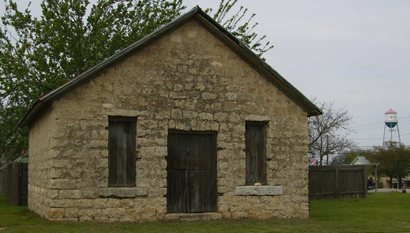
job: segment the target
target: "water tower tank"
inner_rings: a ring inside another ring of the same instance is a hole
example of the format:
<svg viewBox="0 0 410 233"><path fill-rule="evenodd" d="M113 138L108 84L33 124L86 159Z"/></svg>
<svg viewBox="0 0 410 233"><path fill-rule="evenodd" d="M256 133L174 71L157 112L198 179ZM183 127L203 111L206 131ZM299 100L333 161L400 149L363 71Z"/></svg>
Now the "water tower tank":
<svg viewBox="0 0 410 233"><path fill-rule="evenodd" d="M385 122L386 126L390 128L394 128L397 124L398 123L397 116L397 111L396 113L393 109L389 109L385 114Z"/></svg>

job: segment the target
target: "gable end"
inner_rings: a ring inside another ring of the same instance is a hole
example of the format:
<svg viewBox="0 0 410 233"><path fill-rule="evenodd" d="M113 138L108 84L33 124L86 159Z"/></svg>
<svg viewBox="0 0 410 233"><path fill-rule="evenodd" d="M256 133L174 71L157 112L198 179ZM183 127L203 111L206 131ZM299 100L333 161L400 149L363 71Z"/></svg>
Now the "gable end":
<svg viewBox="0 0 410 233"><path fill-rule="evenodd" d="M19 124L21 126L29 125L40 113L47 106L53 101L65 93L88 81L106 68L123 59L132 53L143 48L148 44L166 33L180 26L189 20L193 18L236 53L239 56L286 95L289 98L302 108L307 113L307 117L322 114L321 110L308 99L299 91L270 66L254 53L242 42L224 28L197 6L190 11L179 17L173 21L159 28L147 36L124 49L89 69L73 79L38 99L32 106L22 119Z"/></svg>

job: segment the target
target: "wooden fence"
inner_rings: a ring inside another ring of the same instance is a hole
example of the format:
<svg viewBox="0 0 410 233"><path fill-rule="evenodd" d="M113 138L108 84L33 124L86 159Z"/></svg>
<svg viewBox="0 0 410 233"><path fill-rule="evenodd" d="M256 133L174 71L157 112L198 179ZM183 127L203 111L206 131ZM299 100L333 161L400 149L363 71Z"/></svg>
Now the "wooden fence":
<svg viewBox="0 0 410 233"><path fill-rule="evenodd" d="M366 166L362 165L347 165L343 166L309 166L309 199L334 198L350 196L367 197L367 171Z"/></svg>
<svg viewBox="0 0 410 233"><path fill-rule="evenodd" d="M15 162L0 170L0 195L5 196L10 203L14 205L27 205L28 189L28 162Z"/></svg>

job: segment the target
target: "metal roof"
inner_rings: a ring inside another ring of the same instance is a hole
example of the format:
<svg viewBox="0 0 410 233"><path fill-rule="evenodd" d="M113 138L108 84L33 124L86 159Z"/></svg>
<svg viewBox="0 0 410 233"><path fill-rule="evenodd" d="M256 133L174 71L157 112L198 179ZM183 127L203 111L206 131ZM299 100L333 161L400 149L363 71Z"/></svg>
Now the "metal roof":
<svg viewBox="0 0 410 233"><path fill-rule="evenodd" d="M363 156L358 156L350 163L353 165L369 165L371 164L370 161L369 161Z"/></svg>
<svg viewBox="0 0 410 233"><path fill-rule="evenodd" d="M396 110L395 112L391 107L387 112L384 113L387 114L397 114Z"/></svg>
<svg viewBox="0 0 410 233"><path fill-rule="evenodd" d="M191 10L165 25L160 27L156 30L145 37L134 43L110 57L87 70L78 76L69 81L45 95L39 98L31 107L20 122L19 125L22 126L30 124L41 111L55 100L65 93L82 84L94 77L101 71L124 58L128 55L143 48L152 41L180 26L184 23L192 19L196 20L216 37L228 46L246 62L270 81L280 90L302 108L306 112L308 116L313 116L322 114L321 110L285 79L277 72L258 56L254 53L242 42L234 36L208 15L199 7L197 6Z"/></svg>

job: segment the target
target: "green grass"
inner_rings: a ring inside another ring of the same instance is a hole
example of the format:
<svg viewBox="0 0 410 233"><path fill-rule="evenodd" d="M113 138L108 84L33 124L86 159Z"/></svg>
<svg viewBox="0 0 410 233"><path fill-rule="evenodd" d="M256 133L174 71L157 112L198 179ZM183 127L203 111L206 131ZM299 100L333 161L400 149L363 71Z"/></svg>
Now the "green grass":
<svg viewBox="0 0 410 233"><path fill-rule="evenodd" d="M268 220L226 220L195 222L155 222L139 224L127 223L89 223L67 222L49 222L28 211L25 207L17 207L8 205L5 200L0 198L0 233L5 232L79 232L83 233L90 232L146 232L150 233L175 232L229 232L233 233L276 232L324 232L328 233L335 232L410 232L410 195L399 193L383 193L378 194L369 194L368 198L361 199L317 200L310 203L310 220L297 220L293 219L283 220L272 219Z"/></svg>

